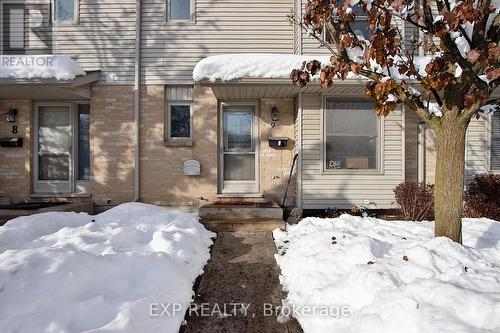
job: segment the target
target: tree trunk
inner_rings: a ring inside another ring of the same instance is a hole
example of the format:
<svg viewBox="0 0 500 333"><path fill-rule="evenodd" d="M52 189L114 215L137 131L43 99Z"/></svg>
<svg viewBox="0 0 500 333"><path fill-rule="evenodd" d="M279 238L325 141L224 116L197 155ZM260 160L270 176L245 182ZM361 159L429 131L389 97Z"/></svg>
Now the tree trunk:
<svg viewBox="0 0 500 333"><path fill-rule="evenodd" d="M467 126L468 124L455 118L444 119L436 132L436 142L437 146L436 165L434 197L435 197L435 237L445 236L458 243L462 243L462 221L464 190L465 166L465 142Z"/></svg>

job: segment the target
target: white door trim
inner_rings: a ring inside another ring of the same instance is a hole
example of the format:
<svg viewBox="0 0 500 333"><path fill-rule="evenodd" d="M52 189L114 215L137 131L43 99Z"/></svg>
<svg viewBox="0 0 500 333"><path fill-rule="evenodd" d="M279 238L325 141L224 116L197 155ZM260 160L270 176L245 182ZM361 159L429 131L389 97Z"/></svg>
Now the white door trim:
<svg viewBox="0 0 500 333"><path fill-rule="evenodd" d="M75 108L74 103L68 103L58 102L54 103L46 102L38 102L34 104L33 131L33 157L32 161L33 169L33 192L37 194L42 193L52 194L63 193L74 193L75 184L74 180L75 162L75 152L74 148L75 144L75 114L74 110ZM69 148L68 156L69 160L69 179L66 181L43 181L39 180L39 153L38 149L39 133L39 107L49 107L51 106L63 106L68 107L70 126L71 126L70 133L70 140L71 144ZM47 185L44 187L41 185Z"/></svg>
<svg viewBox="0 0 500 333"><path fill-rule="evenodd" d="M218 176L219 194L229 194L237 196L240 195L247 195L251 194L256 195L260 195L260 134L259 121L260 113L258 101L239 101L237 102L221 101L219 109L219 131L218 135L219 141L219 171ZM253 136L255 152L255 181L224 181L224 108L229 106L253 106L254 108ZM231 189L224 189L225 184L233 185Z"/></svg>

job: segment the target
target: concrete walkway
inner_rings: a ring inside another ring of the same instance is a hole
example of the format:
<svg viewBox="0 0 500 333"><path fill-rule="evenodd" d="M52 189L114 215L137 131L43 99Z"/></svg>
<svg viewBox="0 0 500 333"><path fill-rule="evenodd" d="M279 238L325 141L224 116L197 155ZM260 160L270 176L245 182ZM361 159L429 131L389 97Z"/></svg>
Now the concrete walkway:
<svg viewBox="0 0 500 333"><path fill-rule="evenodd" d="M301 332L300 327L295 321L290 321L285 324L278 323L275 316L265 316L264 304L280 305L285 295L281 290L279 279L279 270L273 257L276 252L271 232L220 232L212 250L212 257L207 266L198 287L195 302L198 306L199 312L192 312L191 316L187 318L187 325L180 330L184 333L213 332L256 332L260 333L267 332L279 333L284 332ZM203 307L210 313L214 312L214 315L205 316L201 315ZM217 315L219 309L223 310L226 303L226 315L221 316ZM230 305L230 303L236 303L244 305Z"/></svg>

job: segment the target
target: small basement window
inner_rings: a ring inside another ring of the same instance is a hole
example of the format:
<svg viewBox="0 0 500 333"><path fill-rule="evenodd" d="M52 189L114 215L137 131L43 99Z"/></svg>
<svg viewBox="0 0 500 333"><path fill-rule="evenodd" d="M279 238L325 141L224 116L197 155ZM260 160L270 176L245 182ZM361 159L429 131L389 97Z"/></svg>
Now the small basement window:
<svg viewBox="0 0 500 333"><path fill-rule="evenodd" d="M192 0L168 0L168 20L171 21L188 20L192 20L193 13L192 4Z"/></svg>
<svg viewBox="0 0 500 333"><path fill-rule="evenodd" d="M54 0L54 21L59 22L76 22L77 20L78 14L79 0Z"/></svg>
<svg viewBox="0 0 500 333"><path fill-rule="evenodd" d="M360 101L343 101L331 99L327 99L325 111L325 170L329 171L338 170L377 170L379 163L379 141L380 121L372 110L374 105L370 102Z"/></svg>
<svg viewBox="0 0 500 333"><path fill-rule="evenodd" d="M193 97L192 94L193 86L169 86L166 91L167 107L165 121L166 119L165 134L165 141L184 140L192 140L192 117L193 113L192 102Z"/></svg>

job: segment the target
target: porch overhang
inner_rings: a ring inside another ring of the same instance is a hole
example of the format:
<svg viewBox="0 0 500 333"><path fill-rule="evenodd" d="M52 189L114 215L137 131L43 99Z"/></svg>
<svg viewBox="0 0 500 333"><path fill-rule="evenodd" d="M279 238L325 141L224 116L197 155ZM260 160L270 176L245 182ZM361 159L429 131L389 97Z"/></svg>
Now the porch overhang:
<svg viewBox="0 0 500 333"><path fill-rule="evenodd" d="M305 87L301 88L294 86L290 79L244 79L228 81L221 81L211 82L207 80L198 81L198 84L210 87L217 99L222 100L234 101L239 100L255 100L261 98L295 98L299 93L306 94L316 94L333 95L348 98L358 98L364 94L364 87L367 80L363 79L351 79L335 82L331 88L321 88L318 81L313 81Z"/></svg>
<svg viewBox="0 0 500 333"><path fill-rule="evenodd" d="M91 84L99 81L101 74L100 70L86 72L86 75L80 75L71 80L43 79L32 79L8 78L0 79L0 99L19 99L42 100L59 100L90 99L91 93Z"/></svg>

